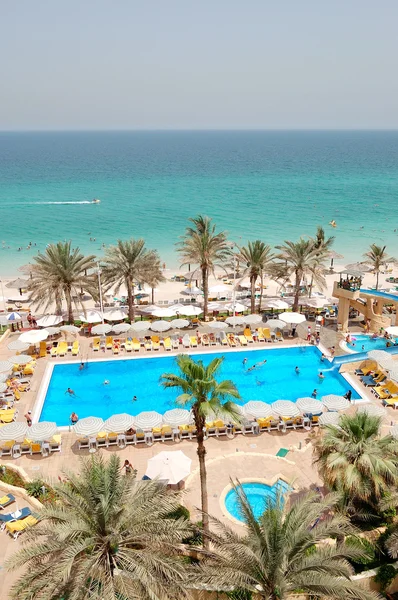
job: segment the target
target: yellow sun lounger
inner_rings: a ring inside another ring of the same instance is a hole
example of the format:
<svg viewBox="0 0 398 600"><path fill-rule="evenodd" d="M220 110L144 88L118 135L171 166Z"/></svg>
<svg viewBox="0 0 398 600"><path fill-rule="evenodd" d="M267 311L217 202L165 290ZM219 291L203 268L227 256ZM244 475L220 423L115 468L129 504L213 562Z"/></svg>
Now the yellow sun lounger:
<svg viewBox="0 0 398 600"><path fill-rule="evenodd" d="M67 352L68 348L67 342L61 341L58 346L57 351L58 356L65 356Z"/></svg>
<svg viewBox="0 0 398 600"><path fill-rule="evenodd" d="M247 346L248 342L245 336L243 335L239 335L238 338L239 342L241 346Z"/></svg>
<svg viewBox="0 0 398 600"><path fill-rule="evenodd" d="M32 514L23 519L6 523L6 531L16 540L21 533L29 527L36 525L38 521Z"/></svg>
<svg viewBox="0 0 398 600"><path fill-rule="evenodd" d="M133 338L132 343L132 347L135 353L140 351L140 342L137 338Z"/></svg>
<svg viewBox="0 0 398 600"><path fill-rule="evenodd" d="M190 341L191 347L198 347L198 343L197 338L196 336L190 336Z"/></svg>
<svg viewBox="0 0 398 600"><path fill-rule="evenodd" d="M100 337L95 337L92 343L94 352L95 351L99 351L100 349Z"/></svg>
<svg viewBox="0 0 398 600"><path fill-rule="evenodd" d="M152 346L152 347L154 351L158 351L160 348L160 338L157 336L151 336Z"/></svg>
<svg viewBox="0 0 398 600"><path fill-rule="evenodd" d="M72 354L73 356L77 356L79 352L80 347L79 342L77 340L73 342L72 349Z"/></svg>
<svg viewBox="0 0 398 600"><path fill-rule="evenodd" d="M265 340L264 333L263 335L263 330L260 326L257 330L257 338L258 342L264 342Z"/></svg>
<svg viewBox="0 0 398 600"><path fill-rule="evenodd" d="M6 410L0 410L0 422L5 423L10 423L14 421L15 420L15 416L16 410L14 409L10 409Z"/></svg>
<svg viewBox="0 0 398 600"><path fill-rule="evenodd" d="M166 351L170 351L172 350L172 346L170 337L166 337L168 338L164 338L163 342L164 348Z"/></svg>
<svg viewBox="0 0 398 600"><path fill-rule="evenodd" d="M112 336L107 336L106 339L106 349L110 349L110 351L113 347L113 340Z"/></svg>
<svg viewBox="0 0 398 600"><path fill-rule="evenodd" d="M254 343L254 340L250 329L248 328L247 327L244 331L244 335L248 343Z"/></svg>
<svg viewBox="0 0 398 600"><path fill-rule="evenodd" d="M42 341L41 343L40 341L39 357L40 358L46 357L47 353L47 346L45 341Z"/></svg>
<svg viewBox="0 0 398 600"><path fill-rule="evenodd" d="M152 351L152 343L151 339L149 339L145 338L144 346L146 351Z"/></svg>
<svg viewBox="0 0 398 600"><path fill-rule="evenodd" d="M227 338L228 342L231 347L236 347L236 342L235 338L233 334L229 333L228 335L227 333Z"/></svg>
<svg viewBox="0 0 398 600"><path fill-rule="evenodd" d="M272 337L269 328L263 328L262 331L265 341L270 342L272 342Z"/></svg>
<svg viewBox="0 0 398 600"><path fill-rule="evenodd" d="M131 352L133 349L133 343L132 338L127 338L127 339L124 345L126 352Z"/></svg>
<svg viewBox="0 0 398 600"><path fill-rule="evenodd" d="M56 344L51 347L50 351L50 355L51 357L55 357L57 356L58 344L57 342Z"/></svg>
<svg viewBox="0 0 398 600"><path fill-rule="evenodd" d="M0 500L0 509L3 509L12 503L15 502L15 498L12 494L8 494L6 495L1 497Z"/></svg>

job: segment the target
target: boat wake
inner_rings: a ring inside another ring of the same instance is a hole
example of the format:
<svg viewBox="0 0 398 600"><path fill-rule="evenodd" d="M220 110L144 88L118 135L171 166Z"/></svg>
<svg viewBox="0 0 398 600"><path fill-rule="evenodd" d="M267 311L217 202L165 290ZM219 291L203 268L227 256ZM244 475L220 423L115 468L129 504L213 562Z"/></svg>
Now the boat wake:
<svg viewBox="0 0 398 600"><path fill-rule="evenodd" d="M28 203L26 204L39 205L82 205L91 204L94 202L90 201L44 201L42 202L34 202Z"/></svg>

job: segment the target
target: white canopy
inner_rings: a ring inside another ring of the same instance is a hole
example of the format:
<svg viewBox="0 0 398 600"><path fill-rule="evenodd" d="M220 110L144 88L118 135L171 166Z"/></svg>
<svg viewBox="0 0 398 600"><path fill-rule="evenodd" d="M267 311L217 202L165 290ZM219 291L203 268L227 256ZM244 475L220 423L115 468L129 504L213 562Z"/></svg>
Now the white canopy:
<svg viewBox="0 0 398 600"><path fill-rule="evenodd" d="M184 319L177 318L171 322L172 327L175 328L184 328L188 327L190 323L188 320Z"/></svg>
<svg viewBox="0 0 398 600"><path fill-rule="evenodd" d="M44 422L33 423L29 429L28 434L29 438L35 441L46 441L52 438L56 434L57 430L57 424L54 422L42 421Z"/></svg>
<svg viewBox="0 0 398 600"><path fill-rule="evenodd" d="M224 284L218 284L209 288L209 293L214 294L219 294L228 292L232 292L232 287Z"/></svg>
<svg viewBox="0 0 398 600"><path fill-rule="evenodd" d="M313 414L317 415L322 413L324 407L323 406L322 402L318 400L311 397L303 397L296 400L296 405L303 414Z"/></svg>
<svg viewBox="0 0 398 600"><path fill-rule="evenodd" d="M279 318L286 323L291 324L298 324L302 323L306 320L305 316L299 313L295 312L284 312L279 315Z"/></svg>
<svg viewBox="0 0 398 600"><path fill-rule="evenodd" d="M203 313L203 309L199 307L191 305L177 305L179 306L175 305L171 308L173 308L174 314L178 314L184 316L197 316L202 313Z"/></svg>
<svg viewBox="0 0 398 600"><path fill-rule="evenodd" d="M262 315L256 314L248 314L250 315L245 315L244 319L246 323L251 325L258 324L262 322Z"/></svg>
<svg viewBox="0 0 398 600"><path fill-rule="evenodd" d="M364 412L372 416L382 417L383 418L387 416L387 412L383 406L370 403L366 403L366 404L359 405L357 409L357 412Z"/></svg>
<svg viewBox="0 0 398 600"><path fill-rule="evenodd" d="M5 382L0 382L0 393L4 393L7 390L8 386Z"/></svg>
<svg viewBox="0 0 398 600"><path fill-rule="evenodd" d="M92 334L97 335L105 335L109 333L112 329L112 326L108 324L99 324L92 327L91 332Z"/></svg>
<svg viewBox="0 0 398 600"><path fill-rule="evenodd" d="M52 336L57 334L60 333L60 328L58 327L46 327L46 330L49 336Z"/></svg>
<svg viewBox="0 0 398 600"><path fill-rule="evenodd" d="M64 321L63 317L59 315L47 315L37 320L37 327L55 326Z"/></svg>
<svg viewBox="0 0 398 600"><path fill-rule="evenodd" d="M3 425L0 429L0 440L7 441L24 439L27 433L28 427L26 422L20 422L16 421L11 423Z"/></svg>
<svg viewBox="0 0 398 600"><path fill-rule="evenodd" d="M29 343L23 342L18 339L13 341L9 343L7 347L9 350L16 351L24 351L28 349L30 345Z"/></svg>
<svg viewBox="0 0 398 600"><path fill-rule="evenodd" d="M348 408L350 404L348 400L343 396L331 394L332 395L327 395L322 397L322 403L327 407L329 411L337 411L344 410Z"/></svg>
<svg viewBox="0 0 398 600"><path fill-rule="evenodd" d="M208 323L206 323L206 327L211 327L209 328L223 330L228 328L228 324L226 322L220 321L212 321Z"/></svg>
<svg viewBox="0 0 398 600"><path fill-rule="evenodd" d="M286 327L286 322L283 321L279 319L270 319L266 322L265 326L267 329L267 327L271 329L278 329L276 328L282 329Z"/></svg>
<svg viewBox="0 0 398 600"><path fill-rule="evenodd" d="M139 332L148 331L150 327L151 323L148 321L138 321L130 325L130 331L137 332Z"/></svg>
<svg viewBox="0 0 398 600"><path fill-rule="evenodd" d="M29 355L20 354L18 355L12 356L7 359L10 362L14 365L22 365L20 366L26 365L32 361L33 357Z"/></svg>
<svg viewBox="0 0 398 600"><path fill-rule="evenodd" d="M30 299L29 295L23 294L25 295L21 295L17 294L19 295L13 295L8 297L7 300L8 302L17 303L21 303L28 302Z"/></svg>
<svg viewBox="0 0 398 600"><path fill-rule="evenodd" d="M185 295L192 295L194 296L203 295L203 291L196 286L194 285L188 285L181 293Z"/></svg>
<svg viewBox="0 0 398 600"><path fill-rule="evenodd" d="M131 325L128 323L122 322L124 323L120 323L113 326L113 332L118 335L124 333L125 333L131 329Z"/></svg>
<svg viewBox="0 0 398 600"><path fill-rule="evenodd" d="M168 425L175 426L183 425L191 423L193 418L191 414L188 410L180 408L176 408L166 411L163 415L163 422Z"/></svg>
<svg viewBox="0 0 398 600"><path fill-rule="evenodd" d="M47 339L48 335L49 335L47 330L45 329L41 329L43 330L30 330L22 333L18 338L20 342L26 342L24 343L34 344L38 343Z"/></svg>
<svg viewBox="0 0 398 600"><path fill-rule="evenodd" d="M139 414L135 419L135 426L140 429L151 429L154 427L158 427L162 422L163 418L161 414L155 411L144 411Z"/></svg>
<svg viewBox="0 0 398 600"><path fill-rule="evenodd" d="M286 310L289 306L289 305L286 301L277 299L270 299L264 298L263 305L267 308L273 308L282 310Z"/></svg>
<svg viewBox="0 0 398 600"><path fill-rule="evenodd" d="M126 431L133 426L135 422L135 418L133 416L126 413L122 413L113 415L106 420L103 426L103 430L109 432L121 433Z"/></svg>
<svg viewBox="0 0 398 600"><path fill-rule="evenodd" d="M219 311L223 309L224 309L224 305L218 302L211 302L209 303L208 304L208 310L211 311Z"/></svg>
<svg viewBox="0 0 398 600"><path fill-rule="evenodd" d="M69 333L73 335L75 335L80 332L80 328L73 325L64 325L60 327L60 330L65 333Z"/></svg>
<svg viewBox="0 0 398 600"><path fill-rule="evenodd" d="M225 322L232 326L235 326L242 325L245 323L245 319L244 317L236 316L232 316L226 318Z"/></svg>
<svg viewBox="0 0 398 600"><path fill-rule="evenodd" d="M174 317L176 313L171 309L173 308L157 308L156 310L152 311L152 315L158 318L169 317Z"/></svg>
<svg viewBox="0 0 398 600"><path fill-rule="evenodd" d="M87 311L86 315L82 314L79 315L79 319L84 323L88 323L92 324L97 323L102 323L103 320L100 312L93 310L89 310L91 311Z"/></svg>
<svg viewBox="0 0 398 600"><path fill-rule="evenodd" d="M108 311L104 312L104 320L112 322L117 321L122 321L126 318L126 314L123 310L119 309L115 309Z"/></svg>
<svg viewBox="0 0 398 600"><path fill-rule="evenodd" d="M319 424L322 425L338 425L340 420L340 416L338 412L327 412L320 415L319 420Z"/></svg>
<svg viewBox="0 0 398 600"><path fill-rule="evenodd" d="M148 460L148 465L145 475L151 479L157 478L161 480L166 480L170 484L177 484L190 474L192 460L185 455L182 451L163 451L152 458Z"/></svg>
<svg viewBox="0 0 398 600"><path fill-rule="evenodd" d="M7 361L0 361L0 373L6 373L10 372L13 366L13 364Z"/></svg>
<svg viewBox="0 0 398 600"><path fill-rule="evenodd" d="M295 403L291 401L287 400L277 400L276 402L272 403L271 407L274 414L283 417L295 417L300 415L300 411Z"/></svg>
<svg viewBox="0 0 398 600"><path fill-rule="evenodd" d="M163 332L169 330L172 326L171 322L165 321L155 321L150 325L150 329L157 332Z"/></svg>
<svg viewBox="0 0 398 600"><path fill-rule="evenodd" d="M236 313L241 313L247 310L247 307L244 305L238 302L236 302L235 305L235 307L233 303L229 303L224 306L225 310L229 311L233 311Z"/></svg>
<svg viewBox="0 0 398 600"><path fill-rule="evenodd" d="M368 357L375 360L377 362L384 359L385 360L390 359L393 357L389 353L383 350L372 350L368 352Z"/></svg>
<svg viewBox="0 0 398 600"><path fill-rule="evenodd" d="M245 404L243 408L245 416L257 418L262 418L267 417L272 415L273 413L272 409L270 405L262 401L250 401Z"/></svg>
<svg viewBox="0 0 398 600"><path fill-rule="evenodd" d="M92 417L86 417L81 419L73 426L73 430L77 435L84 436L89 436L94 435L103 430L104 422L102 418L96 417L90 416Z"/></svg>

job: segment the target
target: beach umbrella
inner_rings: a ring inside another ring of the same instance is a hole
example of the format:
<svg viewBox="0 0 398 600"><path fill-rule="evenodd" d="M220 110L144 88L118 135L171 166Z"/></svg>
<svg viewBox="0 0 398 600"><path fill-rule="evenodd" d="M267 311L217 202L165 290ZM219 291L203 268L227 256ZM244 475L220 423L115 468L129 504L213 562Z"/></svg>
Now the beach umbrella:
<svg viewBox="0 0 398 600"><path fill-rule="evenodd" d="M91 329L91 333L95 335L105 335L107 334L112 330L112 326L108 324L98 324L100 325L96 325Z"/></svg>
<svg viewBox="0 0 398 600"><path fill-rule="evenodd" d="M27 350L30 346L30 344L25 342L23 342L18 339L9 343L7 347L9 350L16 351L23 351Z"/></svg>
<svg viewBox="0 0 398 600"><path fill-rule="evenodd" d="M166 411L163 415L163 422L174 427L191 423L193 419L192 414L188 410L180 408L176 408Z"/></svg>
<svg viewBox="0 0 398 600"><path fill-rule="evenodd" d="M209 293L214 294L219 294L223 293L230 292L232 291L231 286L228 286L224 284L218 284L209 288Z"/></svg>
<svg viewBox="0 0 398 600"><path fill-rule="evenodd" d="M0 381L1 383L5 383L9 378L9 374L5 373L0 373ZM11 369L11 364L10 367Z"/></svg>
<svg viewBox="0 0 398 600"><path fill-rule="evenodd" d="M382 417L382 418L387 416L387 412L383 406L377 405L371 403L367 403L359 406L358 405L357 412L363 412L368 414L369 415L373 416Z"/></svg>
<svg viewBox="0 0 398 600"><path fill-rule="evenodd" d="M261 418L267 417L272 415L273 413L272 409L270 405L262 401L250 401L244 405L243 408L244 415L248 417Z"/></svg>
<svg viewBox="0 0 398 600"><path fill-rule="evenodd" d="M8 385L4 382L0 382L0 393L4 393L8 388Z"/></svg>
<svg viewBox="0 0 398 600"><path fill-rule="evenodd" d="M272 403L271 407L273 413L279 416L284 417L295 417L300 415L300 411L295 403L291 401L287 400L277 400L276 402Z"/></svg>
<svg viewBox="0 0 398 600"><path fill-rule="evenodd" d="M322 403L326 406L329 411L338 411L347 409L350 405L349 401L343 396L331 394L322 397Z"/></svg>
<svg viewBox="0 0 398 600"><path fill-rule="evenodd" d="M241 313L248 309L247 308L246 306L238 302L236 302L235 305L233 303L229 303L224 306L225 310L229 311L233 311L236 313Z"/></svg>
<svg viewBox="0 0 398 600"><path fill-rule="evenodd" d="M60 331L64 332L65 333L69 333L75 335L80 332L80 328L73 325L64 325L60 327Z"/></svg>
<svg viewBox="0 0 398 600"><path fill-rule="evenodd" d="M9 296L7 299L8 302L19 303L28 302L30 299L31 298L27 295L19 294L21 295L13 296Z"/></svg>
<svg viewBox="0 0 398 600"><path fill-rule="evenodd" d="M380 360L387 359L391 359L391 355L385 351L381 350L372 350L368 352L368 357L374 359L378 364Z"/></svg>
<svg viewBox="0 0 398 600"><path fill-rule="evenodd" d="M34 423L29 428L28 433L29 439L39 442L40 441L46 441L52 438L56 434L57 430L57 423L48 421L44 421L42 422Z"/></svg>
<svg viewBox="0 0 398 600"><path fill-rule="evenodd" d="M86 315L82 314L79 315L79 320L83 322L84 323L94 324L95 323L102 323L103 319L101 313L97 311L93 310L89 311L87 311Z"/></svg>
<svg viewBox="0 0 398 600"><path fill-rule="evenodd" d="M147 470L146 468L145 476L151 479L157 478L160 480L167 481L168 485L177 484L190 474L192 460L185 455L182 451L163 451L148 460Z"/></svg>
<svg viewBox="0 0 398 600"><path fill-rule="evenodd" d="M112 330L115 334L119 335L120 334L125 333L131 329L131 325L128 323L123 322L113 326Z"/></svg>
<svg viewBox="0 0 398 600"><path fill-rule="evenodd" d="M155 310L150 314L158 318L167 317L171 317L175 316L175 312L170 308L158 308Z"/></svg>
<svg viewBox="0 0 398 600"><path fill-rule="evenodd" d="M252 325L261 323L262 321L262 315L256 314L249 314L244 317L245 323L248 324Z"/></svg>
<svg viewBox="0 0 398 600"><path fill-rule="evenodd" d="M7 361L0 361L0 373L6 373L10 372L13 366L13 364Z"/></svg>
<svg viewBox="0 0 398 600"><path fill-rule="evenodd" d="M139 414L135 419L135 426L140 429L151 429L154 427L158 427L162 422L163 418L161 414L155 411L144 411Z"/></svg>
<svg viewBox="0 0 398 600"><path fill-rule="evenodd" d="M294 312L284 312L279 315L279 318L286 323L291 324L298 324L302 323L306 320L305 316L300 313Z"/></svg>
<svg viewBox="0 0 398 600"><path fill-rule="evenodd" d="M12 356L7 359L10 362L14 365L24 366L31 362L33 359L33 357L28 355L20 354L21 355L16 355Z"/></svg>
<svg viewBox="0 0 398 600"><path fill-rule="evenodd" d="M123 310L119 309L116 309L105 312L104 313L104 320L113 322L116 321L122 321L126 318L126 314Z"/></svg>
<svg viewBox="0 0 398 600"><path fill-rule="evenodd" d="M286 310L288 307L289 309L289 305L286 301L277 299L268 299L268 301L265 297L263 304L265 308L273 308L281 310Z"/></svg>
<svg viewBox="0 0 398 600"><path fill-rule="evenodd" d="M171 322L165 321L155 321L150 325L150 329L157 332L163 332L169 330L172 326Z"/></svg>
<svg viewBox="0 0 398 600"><path fill-rule="evenodd" d="M37 330L31 330L24 332L19 336L18 340L25 343L34 344L38 343L47 339L48 335L48 331L45 329L40 330L36 329Z"/></svg>
<svg viewBox="0 0 398 600"><path fill-rule="evenodd" d="M48 327L45 329L50 337L52 336L60 333L60 328L58 327ZM44 331L43 329L42 331Z"/></svg>
<svg viewBox="0 0 398 600"><path fill-rule="evenodd" d="M324 408L322 402L318 400L311 397L303 397L296 400L296 405L303 414L321 414Z"/></svg>
<svg viewBox="0 0 398 600"><path fill-rule="evenodd" d="M283 321L279 319L269 319L265 325L267 329L267 327L270 329L278 329L276 328L282 329L286 327L286 322Z"/></svg>
<svg viewBox="0 0 398 600"><path fill-rule="evenodd" d="M321 308L330 304L330 300L329 299L324 297L315 296L310 298L308 297L303 298L299 298L299 304L300 304L314 308Z"/></svg>
<svg viewBox="0 0 398 600"><path fill-rule="evenodd" d="M19 289L23 289L27 288L29 284L29 280L21 278L17 278L17 279L10 282L6 284L6 287L9 288Z"/></svg>
<svg viewBox="0 0 398 600"><path fill-rule="evenodd" d="M188 327L190 323L188 320L184 319L177 318L171 322L171 324L174 328L178 328L179 329Z"/></svg>
<svg viewBox="0 0 398 600"><path fill-rule="evenodd" d="M102 418L90 416L80 419L72 428L75 434L82 436L90 436L94 435L103 430L104 422Z"/></svg>
<svg viewBox="0 0 398 600"><path fill-rule="evenodd" d="M336 426L338 425L340 420L340 416L338 412L328 412L321 414L318 421L320 425L332 425Z"/></svg>
<svg viewBox="0 0 398 600"><path fill-rule="evenodd" d="M211 327L209 328L214 329L223 330L228 328L228 323L221 321L212 321L208 323L206 323L206 327Z"/></svg>
<svg viewBox="0 0 398 600"><path fill-rule="evenodd" d="M391 326L386 328L386 332L391 335L396 336L398 336L398 326L394 325L396 326Z"/></svg>
<svg viewBox="0 0 398 600"><path fill-rule="evenodd" d="M225 322L232 326L237 326L242 325L246 322L245 321L244 317L236 316L232 316L226 318Z"/></svg>
<svg viewBox="0 0 398 600"><path fill-rule="evenodd" d="M103 426L103 430L109 432L121 433L126 431L134 425L135 421L134 417L126 413L121 413L113 415L106 420Z"/></svg>
<svg viewBox="0 0 398 600"><path fill-rule="evenodd" d="M144 306L140 307L137 307L140 312L148 314L152 314L153 311L159 308L159 307L153 304L151 305Z"/></svg>
<svg viewBox="0 0 398 600"><path fill-rule="evenodd" d="M390 428L389 434L396 439L398 439L398 424L397 424ZM1 428L0 431L1 432ZM1 436L1 433L0 434Z"/></svg>
<svg viewBox="0 0 398 600"><path fill-rule="evenodd" d="M396 382L398 382L398 363L395 363L394 367L393 369L393 365L390 366L392 367L388 369L388 378L393 381Z"/></svg>
<svg viewBox="0 0 398 600"><path fill-rule="evenodd" d="M188 285L185 289L181 291L181 294L185 295L189 295L194 296L203 295L203 291L195 285L191 286Z"/></svg>
<svg viewBox="0 0 398 600"><path fill-rule="evenodd" d="M138 321L130 325L130 331L137 332L141 332L148 331L151 325L150 321Z"/></svg>
<svg viewBox="0 0 398 600"><path fill-rule="evenodd" d="M372 268L364 263L365 262L355 262L357 263L348 264L342 272L344 273L347 271L356 271L360 272L365 273L372 271Z"/></svg>
<svg viewBox="0 0 398 600"><path fill-rule="evenodd" d="M211 311L219 311L224 309L224 305L220 303L216 302L210 302L208 305L208 310Z"/></svg>
<svg viewBox="0 0 398 600"><path fill-rule="evenodd" d="M335 258L336 259L341 259L345 257L335 251L330 251L328 252L328 256L331 260L330 267L331 270L333 267Z"/></svg>
<svg viewBox="0 0 398 600"><path fill-rule="evenodd" d="M37 320L37 327L55 326L63 322L64 318L60 315L47 315Z"/></svg>
<svg viewBox="0 0 398 600"><path fill-rule="evenodd" d="M28 430L28 426L26 422L20 422L16 421L11 423L3 425L0 429L0 440L4 441L8 440L13 440L24 439Z"/></svg>
<svg viewBox="0 0 398 600"><path fill-rule="evenodd" d="M17 312L10 312L6 317L7 321L10 322L14 322L21 321L22 319L21 315Z"/></svg>
<svg viewBox="0 0 398 600"><path fill-rule="evenodd" d="M182 307L175 305L174 304L173 309L174 314L178 314L184 316L198 316L198 315L203 313L203 309L199 307L191 305L181 306Z"/></svg>

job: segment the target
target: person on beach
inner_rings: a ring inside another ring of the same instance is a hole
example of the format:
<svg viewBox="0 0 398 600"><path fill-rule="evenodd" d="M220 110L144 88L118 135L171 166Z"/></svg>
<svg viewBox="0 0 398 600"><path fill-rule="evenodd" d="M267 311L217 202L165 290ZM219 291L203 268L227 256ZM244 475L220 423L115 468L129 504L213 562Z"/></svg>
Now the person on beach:
<svg viewBox="0 0 398 600"><path fill-rule="evenodd" d="M79 367L79 369L80 371L84 369L85 367L85 365L83 361L82 361Z"/></svg>
<svg viewBox="0 0 398 600"><path fill-rule="evenodd" d="M335 352L335 346L333 346L330 348L330 352L331 356L334 356Z"/></svg>
<svg viewBox="0 0 398 600"><path fill-rule="evenodd" d="M30 312L29 312L27 316L27 320L30 327L32 327L32 316Z"/></svg>
<svg viewBox="0 0 398 600"><path fill-rule="evenodd" d="M322 354L320 358L320 361L323 362L324 362L325 358L326 358L324 354Z"/></svg>
<svg viewBox="0 0 398 600"><path fill-rule="evenodd" d="M345 395L344 394L344 398L346 398L351 404L352 393L351 389L350 391L349 389Z"/></svg>
<svg viewBox="0 0 398 600"><path fill-rule="evenodd" d="M125 470L125 474L128 475L132 474L133 472L133 467L131 463L130 463L128 459L126 459L122 468Z"/></svg>
<svg viewBox="0 0 398 600"><path fill-rule="evenodd" d="M307 331L307 341L309 342L311 341L312 331L310 326L308 326Z"/></svg>
<svg viewBox="0 0 398 600"><path fill-rule="evenodd" d="M70 416L70 420L71 424L75 424L77 423L79 419L78 415L74 412L72 412Z"/></svg>
<svg viewBox="0 0 398 600"><path fill-rule="evenodd" d="M76 396L75 391L68 387L65 393L65 394L69 394L71 396Z"/></svg>
<svg viewBox="0 0 398 600"><path fill-rule="evenodd" d="M24 416L26 420L28 426L30 427L32 424L31 413L30 409Z"/></svg>

